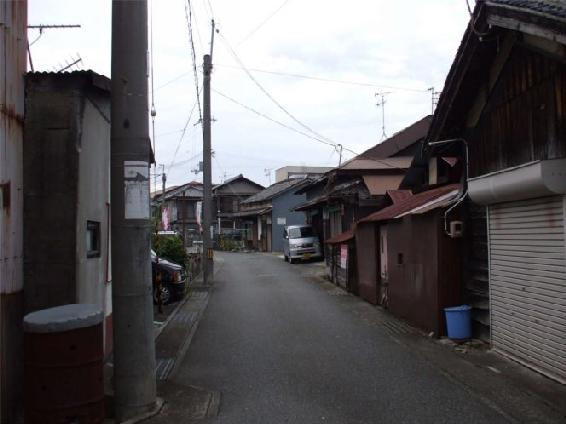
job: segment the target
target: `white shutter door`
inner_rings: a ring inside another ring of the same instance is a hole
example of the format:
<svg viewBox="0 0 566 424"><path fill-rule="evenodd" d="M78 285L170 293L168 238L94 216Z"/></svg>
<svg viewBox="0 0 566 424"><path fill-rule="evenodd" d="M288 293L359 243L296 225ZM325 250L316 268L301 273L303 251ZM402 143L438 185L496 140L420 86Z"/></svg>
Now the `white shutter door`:
<svg viewBox="0 0 566 424"><path fill-rule="evenodd" d="M561 382L566 382L566 259L564 221L564 197L557 196L489 205L490 288L492 344L493 348Z"/></svg>

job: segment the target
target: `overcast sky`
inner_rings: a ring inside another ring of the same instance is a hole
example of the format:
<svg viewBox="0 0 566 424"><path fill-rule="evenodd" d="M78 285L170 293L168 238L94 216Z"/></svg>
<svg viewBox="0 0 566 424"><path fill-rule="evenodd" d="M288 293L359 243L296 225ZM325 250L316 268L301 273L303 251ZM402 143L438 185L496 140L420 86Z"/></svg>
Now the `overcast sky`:
<svg viewBox="0 0 566 424"><path fill-rule="evenodd" d="M339 157L334 148L280 126L221 96L219 92L275 120L304 132L308 132L273 103L248 76L232 53L230 46L253 76L275 100L302 123L326 139L359 153L382 140L381 110L376 104L375 92L386 92L385 131L389 136L431 112L431 95L427 88L441 89L469 18L465 0L351 0L347 2L328 0L192 0L192 6L199 85L202 79L202 56L210 50L210 20L213 15L219 30L214 43L212 87L213 135L213 181L218 182L240 173L264 185L268 185L270 169L272 183L275 169L287 165L337 166ZM166 166L169 186L203 178L191 172L201 158L202 134L196 111L182 140L181 134L196 98L186 14L187 0L155 0L152 8L153 16L154 74L155 86L157 162ZM80 56L80 69L90 69L110 77L111 0L29 0L29 24L81 24L81 29L48 30L30 47L35 70L56 71ZM366 84L349 84L268 73L257 70ZM29 30L30 43L36 39L38 31ZM345 159L353 154L344 152Z"/></svg>

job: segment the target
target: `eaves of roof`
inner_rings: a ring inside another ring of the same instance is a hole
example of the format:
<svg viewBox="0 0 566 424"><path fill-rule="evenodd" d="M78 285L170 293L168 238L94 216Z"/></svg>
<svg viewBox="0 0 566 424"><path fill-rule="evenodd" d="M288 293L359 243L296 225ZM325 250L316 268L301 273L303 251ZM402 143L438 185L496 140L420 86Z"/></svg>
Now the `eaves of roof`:
<svg viewBox="0 0 566 424"><path fill-rule="evenodd" d="M358 221L359 224L364 223L377 222L389 220L401 217L408 214L417 213L423 213L439 207L445 206L458 196L461 186L460 184L451 184L416 194L372 214Z"/></svg>

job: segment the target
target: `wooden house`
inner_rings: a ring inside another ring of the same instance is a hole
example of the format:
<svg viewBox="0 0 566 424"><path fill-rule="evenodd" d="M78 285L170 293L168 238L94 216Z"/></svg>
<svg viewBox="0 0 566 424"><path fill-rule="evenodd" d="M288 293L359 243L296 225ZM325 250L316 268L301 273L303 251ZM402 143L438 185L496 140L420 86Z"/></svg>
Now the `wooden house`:
<svg viewBox="0 0 566 424"><path fill-rule="evenodd" d="M470 199L464 233L469 254L464 264L467 297L474 307L476 322L482 322L494 349L559 381L566 382L566 244L565 240L566 178L566 2L553 0L528 1L516 0L478 1L446 81L429 134L429 142L456 139L453 149L467 149L469 158L468 193Z"/></svg>

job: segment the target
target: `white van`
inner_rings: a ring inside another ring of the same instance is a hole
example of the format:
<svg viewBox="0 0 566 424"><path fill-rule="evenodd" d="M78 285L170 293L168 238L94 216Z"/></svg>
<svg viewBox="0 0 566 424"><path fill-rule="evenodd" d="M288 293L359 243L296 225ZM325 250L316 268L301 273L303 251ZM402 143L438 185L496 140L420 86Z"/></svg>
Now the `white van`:
<svg viewBox="0 0 566 424"><path fill-rule="evenodd" d="M313 258L322 258L322 250L318 238L314 233L313 228L309 225L293 225L284 227L284 246L283 248L285 261L292 263L297 260L305 260Z"/></svg>

